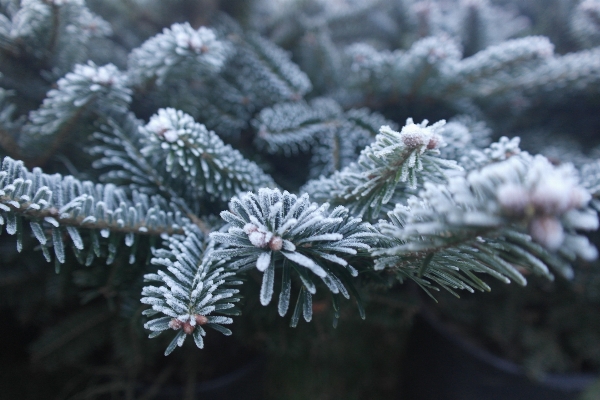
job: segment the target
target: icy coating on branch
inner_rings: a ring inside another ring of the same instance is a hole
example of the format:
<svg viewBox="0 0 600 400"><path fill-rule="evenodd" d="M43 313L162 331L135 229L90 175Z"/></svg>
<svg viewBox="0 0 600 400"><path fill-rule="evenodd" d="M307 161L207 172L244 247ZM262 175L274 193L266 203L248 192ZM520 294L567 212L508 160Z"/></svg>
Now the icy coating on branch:
<svg viewBox="0 0 600 400"><path fill-rule="evenodd" d="M157 114L153 115L147 125L139 127L140 133L146 137L148 143L140 152L154 160L159 168L164 168L174 179L180 179L200 194L207 194L226 202L234 195L241 192L275 185L271 177L264 173L258 165L245 159L239 151L224 143L213 131L209 131L205 126L194 121L191 116L173 108L159 109Z"/></svg>
<svg viewBox="0 0 600 400"><path fill-rule="evenodd" d="M49 91L41 107L29 113L29 123L25 126L25 130L28 135L52 135L59 134L61 129L78 118L89 113L104 115L113 113L120 114L126 111L131 100L131 91L128 86L127 76L112 64L98 66L90 60L86 65L76 65L73 71L57 81L57 88Z"/></svg>
<svg viewBox="0 0 600 400"><path fill-rule="evenodd" d="M380 220L378 228L390 241L383 247L372 251L376 258L376 269L393 268L402 276L415 280L426 288L431 286L430 279L448 289L488 290L486 285L471 273L476 272L487 273L507 282L511 279L525 286L527 280L517 266L552 279L548 266L568 279L574 275L570 263L577 257L589 261L597 258L597 250L579 230L592 231L598 229L598 215L588 204L592 196L578 181L577 173L571 165L554 166L543 156L532 156L525 152L505 156L503 160L495 161L462 175L451 177L447 185L427 183L423 191L408 200L407 205L399 204L388 215L388 220Z"/></svg>
<svg viewBox="0 0 600 400"><path fill-rule="evenodd" d="M106 86L113 85L121 85L125 86L127 82L126 78L113 64L97 67L94 63L90 62L85 65L76 65L73 73L67 74L66 79L76 79L75 76L80 75L94 83ZM96 86L90 86L90 90L95 91L100 89Z"/></svg>
<svg viewBox="0 0 600 400"><path fill-rule="evenodd" d="M221 216L230 226L227 233L217 232L211 234L211 238L227 247L215 251L215 257L229 258L230 267L237 269L246 269L255 267L264 274L260 297L261 303L265 305L269 304L273 295L275 268L283 267L283 287L280 298L279 311L282 316L286 313L289 305L291 284L289 272L289 268L296 270L308 295L316 293L316 288L311 275L313 274L324 282L331 292L349 298L349 293L345 283L352 276L356 276L358 272L348 261L359 255L364 256L370 248L369 243L376 239L377 235L371 225L363 222L360 218L352 218L344 207L338 207L328 213L328 204L320 205L310 202L307 194L300 197L277 189L260 189L257 194L249 193L232 199L228 211L222 211Z"/></svg>
<svg viewBox="0 0 600 400"><path fill-rule="evenodd" d="M400 132L395 131L388 126L382 126L374 142L363 150L356 162L327 178L323 177L309 182L304 189L317 200L346 205L352 213L372 219L376 218L383 207L405 188L416 189L423 181L444 182L449 171L462 169L455 161L439 158L440 150L445 144L441 134L445 123L444 119L429 126L427 119L416 125L410 117Z"/></svg>
<svg viewBox="0 0 600 400"><path fill-rule="evenodd" d="M139 85L144 83L144 79L150 80L155 79L158 86L162 85L171 78L196 76L200 77L217 73L222 69L231 51L230 45L218 39L215 33L211 29L204 27L194 30L188 22L181 24L175 24L168 28L164 28L163 33L149 39L140 47L134 50L129 57L129 76L134 84Z"/></svg>
<svg viewBox="0 0 600 400"><path fill-rule="evenodd" d="M143 288L141 302L152 307L142 313L147 316L162 315L147 322L144 327L151 331L149 338L153 338L170 329L178 331L164 353L168 356L177 346L181 347L187 336L191 335L198 349L204 347L203 336L207 335L204 328L208 327L230 336L232 332L221 325L234 322L229 316L213 315L214 313L228 315L239 315L233 304L240 300L237 296L238 290L230 287L241 284L231 269L223 265L223 261L211 257L212 246L204 243L204 236L197 228L189 227L185 236L175 236L167 239L168 247L154 251L154 257L151 263L165 268L168 272L160 270L156 273L146 274L144 278L146 282L158 282L162 286L147 286Z"/></svg>

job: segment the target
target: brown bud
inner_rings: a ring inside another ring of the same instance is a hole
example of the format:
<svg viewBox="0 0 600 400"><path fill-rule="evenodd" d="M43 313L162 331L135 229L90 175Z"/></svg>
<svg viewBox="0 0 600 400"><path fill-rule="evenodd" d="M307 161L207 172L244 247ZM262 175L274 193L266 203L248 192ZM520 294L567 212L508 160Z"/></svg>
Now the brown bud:
<svg viewBox="0 0 600 400"><path fill-rule="evenodd" d="M268 245L270 249L274 251L278 251L282 249L283 245L283 241L281 237L277 236L273 236L269 242Z"/></svg>
<svg viewBox="0 0 600 400"><path fill-rule="evenodd" d="M202 315L196 314L195 317L196 324L201 326L206 324L208 323L208 319L207 317Z"/></svg>
<svg viewBox="0 0 600 400"><path fill-rule="evenodd" d="M183 322L183 330L185 333L189 335L192 334L195 329L195 326L192 326L189 322L185 322L184 324Z"/></svg>
<svg viewBox="0 0 600 400"><path fill-rule="evenodd" d="M430 139L427 145L427 149L431 150L434 149L438 148L440 146L441 138L439 135L433 135Z"/></svg>
<svg viewBox="0 0 600 400"><path fill-rule="evenodd" d="M172 318L170 322L169 323L169 327L174 330L178 330L182 328L183 324L180 320L176 318Z"/></svg>
<svg viewBox="0 0 600 400"><path fill-rule="evenodd" d="M248 236L250 242L256 247L261 248L265 248L268 244L265 239L265 233L257 231L253 231L255 232L251 232Z"/></svg>
<svg viewBox="0 0 600 400"><path fill-rule="evenodd" d="M259 228L255 225L251 223L247 223L243 228L243 230L246 234L250 235L252 232L256 232L258 229Z"/></svg>

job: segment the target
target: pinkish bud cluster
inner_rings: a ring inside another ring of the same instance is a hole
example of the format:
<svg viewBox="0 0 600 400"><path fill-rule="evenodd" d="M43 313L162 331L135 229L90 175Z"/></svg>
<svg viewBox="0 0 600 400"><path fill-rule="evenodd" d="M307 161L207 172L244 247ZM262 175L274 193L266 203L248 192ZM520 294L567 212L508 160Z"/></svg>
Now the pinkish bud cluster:
<svg viewBox="0 0 600 400"><path fill-rule="evenodd" d="M402 128L401 135L401 139L405 146L409 148L417 148L422 146L427 143L429 138L425 138L424 132L422 128L415 124L409 124Z"/></svg>
<svg viewBox="0 0 600 400"><path fill-rule="evenodd" d="M188 335L193 333L197 324L201 326L208 323L208 318L205 316L196 314L192 317L185 321L183 321L177 318L172 318L169 323L169 327L174 330L182 329Z"/></svg>
<svg viewBox="0 0 600 400"><path fill-rule="evenodd" d="M169 109L165 110L160 109L158 114L153 116L148 123L145 128L146 130L155 134L166 141L172 143L178 140L180 135L177 129L174 125L172 121L172 117L177 117L174 110Z"/></svg>
<svg viewBox="0 0 600 400"><path fill-rule="evenodd" d="M437 148L440 147L440 146L442 142L441 136L437 135L438 134L433 134L429 140L427 147L428 150L432 150Z"/></svg>
<svg viewBox="0 0 600 400"><path fill-rule="evenodd" d="M535 162L526 183L522 184L508 183L501 185L497 190L496 195L503 212L507 215L519 218L525 218L529 220L529 232L533 239L552 250L558 249L564 240L564 230L560 219L568 211L585 207L591 198L589 193L583 188L577 185L573 177L565 174L566 170L554 170L540 162Z"/></svg>
<svg viewBox="0 0 600 400"><path fill-rule="evenodd" d="M420 148L424 146L428 149L432 150L440 147L442 143L442 137L432 132L431 128L418 125L413 123L410 123L403 127L400 133L400 137L403 143L407 148L414 149Z"/></svg>
<svg viewBox="0 0 600 400"><path fill-rule="evenodd" d="M282 249L283 245L283 240L281 237L277 236L263 228L260 228L250 222L243 227L244 232L247 234L250 241L255 247L264 248L268 248L274 251L278 251Z"/></svg>

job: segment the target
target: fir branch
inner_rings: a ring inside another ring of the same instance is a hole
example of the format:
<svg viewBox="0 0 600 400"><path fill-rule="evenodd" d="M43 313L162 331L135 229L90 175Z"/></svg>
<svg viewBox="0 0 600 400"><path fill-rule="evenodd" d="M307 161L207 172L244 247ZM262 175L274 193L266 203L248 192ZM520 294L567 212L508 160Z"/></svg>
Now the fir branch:
<svg viewBox="0 0 600 400"><path fill-rule="evenodd" d="M492 143L489 147L482 150L480 149L467 148L467 150L459 159L461 167L463 167L466 171L477 170L489 165L506 160L514 155L517 155L521 153L520 144L520 138L516 137L509 139L506 137L502 137L496 142Z"/></svg>
<svg viewBox="0 0 600 400"><path fill-rule="evenodd" d="M47 247L52 246L58 262L65 263L65 248L64 237L68 237L80 262L90 265L95 256L101 256L99 239L112 237L109 246L108 263L112 262L116 254L117 246L123 239L126 245L135 249L136 237L140 235L156 236L181 232L184 226L190 224L173 206L157 196L151 197L134 191L130 198L123 190L111 185L102 185L79 181L71 176L51 175L44 174L39 168L34 168L32 172L28 171L21 162L5 157L0 172L0 225L5 226L9 234L17 234L17 250L22 250L23 221L27 221L40 245L47 260L52 259ZM84 243L80 233L81 229L89 230L92 243ZM87 244L91 249L86 254L82 252ZM134 260L133 253L129 260Z"/></svg>
<svg viewBox="0 0 600 400"><path fill-rule="evenodd" d="M85 62L89 58L88 45L91 39L110 35L111 31L110 25L100 17L92 13L85 5L83 1L77 0L25 0L20 2L18 11L12 15L11 21L10 38L13 56L20 57L28 56L39 63L36 67L46 69L53 77L59 77L68 71L77 63Z"/></svg>
<svg viewBox="0 0 600 400"><path fill-rule="evenodd" d="M246 43L250 46L255 56L247 60L253 63L256 62L262 63L262 68L252 67L252 71L265 74L264 78L259 78L258 80L266 79L270 84L266 89L272 92L271 96L276 95L274 99L281 100L291 100L300 98L312 89L312 84L308 78L294 63L290 62L290 57L286 52L254 33L247 33L244 38ZM260 89L259 85L256 89Z"/></svg>
<svg viewBox="0 0 600 400"><path fill-rule="evenodd" d="M447 146L440 148L441 156L443 158L457 161L464 169L469 167L473 164L474 153L479 153L488 146L490 145L492 131L485 122L477 120L467 115L460 115L449 121L443 128L441 134Z"/></svg>
<svg viewBox="0 0 600 400"><path fill-rule="evenodd" d="M375 106L395 100L400 96L407 98L439 95L441 86L445 83L446 78L443 73L449 65L454 65L461 59L461 51L457 44L452 40L446 37L430 37L416 41L408 51L397 50L393 52L375 50L372 46L365 44L356 44L348 47L346 53L350 63L350 69L348 78L350 87L359 89L367 99L374 97L367 105Z"/></svg>
<svg viewBox="0 0 600 400"><path fill-rule="evenodd" d="M450 6L450 15L446 15L446 19L453 19L457 22L450 29L456 33L460 37L463 48L466 55L472 55L489 47L514 36L529 27L530 23L526 17L515 15L514 11L493 5L487 0L464 0Z"/></svg>
<svg viewBox="0 0 600 400"><path fill-rule="evenodd" d="M290 60L289 55L281 49L253 33L246 33L233 21L222 15L214 26L214 46L227 50L218 69L214 68L210 74L201 72L204 67L194 67L193 57L186 61L182 61L180 56L175 58L176 64L172 65L174 79L169 80L169 85L160 85L138 95L151 104L154 109L167 106L179 109L204 123L209 129L213 129L220 135L232 138L238 136L241 130L247 127L254 112L278 102L298 100L312 88L307 76ZM138 50L133 51L139 56L130 58L130 68L132 76L146 73L134 61L138 59L161 63L166 62L164 57L152 58L161 51L151 50L163 42L168 50L175 39L163 34L151 39ZM148 51L152 53L142 57L144 46L150 46ZM179 64L182 68L188 66L186 70L180 71Z"/></svg>
<svg viewBox="0 0 600 400"><path fill-rule="evenodd" d="M315 141L317 137L327 135L330 130L335 129L335 125L340 124L339 120L343 112L341 108L334 100L319 98L313 100L309 103L303 102L293 102L279 103L271 107L263 109L252 123L257 132L255 142L258 148L272 154L278 153L288 156L302 152L306 152Z"/></svg>
<svg viewBox="0 0 600 400"><path fill-rule="evenodd" d="M537 66L541 66L553 59L553 46L546 38L533 36L504 42L481 51L468 58L461 58L461 53L456 43L447 38L431 37L415 42L408 51L378 51L366 44L354 44L347 49L347 56L350 60L349 84L361 91L364 101L375 106L397 101L400 96L409 100L416 98L423 99L436 99L451 104L459 105L461 99L472 97L485 97L504 89L507 76L513 77L520 81L519 85L527 85L517 77Z"/></svg>
<svg viewBox="0 0 600 400"><path fill-rule="evenodd" d="M317 28L309 29L300 40L295 59L297 59L300 67L309 77L313 85L313 93L320 95L327 93L334 92L345 79L344 70L344 61L343 52L334 45L329 29L318 27Z"/></svg>
<svg viewBox="0 0 600 400"><path fill-rule="evenodd" d="M181 80L205 79L218 73L223 67L231 52L230 45L226 42L218 39L212 30L201 26L197 31L187 23L173 25L169 28L165 28L162 33L151 38L131 53L128 62L128 72L129 78L133 85L142 86L152 83L161 86L175 79Z"/></svg>
<svg viewBox="0 0 600 400"><path fill-rule="evenodd" d="M596 0L584 0L579 3L576 8L571 17L570 26L572 33L575 37L584 47L591 48L600 45L600 1Z"/></svg>
<svg viewBox="0 0 600 400"><path fill-rule="evenodd" d="M19 131L23 122L22 119L15 120L13 116L16 110L16 106L10 102L10 98L15 95L13 92L0 88L0 147L11 157L21 157L21 149L19 148L17 140Z"/></svg>
<svg viewBox="0 0 600 400"><path fill-rule="evenodd" d="M394 121L387 120L379 114L370 112L366 109L344 111L335 101L325 98L317 98L308 103L302 102L280 103L270 108L264 108L253 122L254 127L258 131L255 140L257 147L270 153L282 153L286 156L311 150L312 156L309 168L309 177L315 178L321 175L326 176L347 166L357 158L360 150L372 142L381 125L395 125Z"/></svg>
<svg viewBox="0 0 600 400"><path fill-rule="evenodd" d="M149 321L143 326L151 331L150 338L154 338L170 328L178 332L165 351L165 355L169 355L177 346L182 346L187 336L191 334L198 349L204 347L203 336L207 335L204 328L208 327L230 336L232 331L222 326L234 322L228 315L240 315L234 304L239 301L238 290L230 287L241 284L230 267L224 265L224 261L212 256L213 246L204 244L204 236L199 230L190 228L184 236L175 236L167 239L168 249L156 249L151 263L167 270L143 276L146 282L159 282L161 286L147 286L143 288L141 302L152 306L142 314L152 317L162 315Z"/></svg>
<svg viewBox="0 0 600 400"><path fill-rule="evenodd" d="M593 162L589 163L582 166L581 171L582 180L582 184L590 193L592 197L591 206L598 211L600 211L600 160Z"/></svg>
<svg viewBox="0 0 600 400"><path fill-rule="evenodd" d="M66 139L72 135L74 128L81 118L90 114L101 117L106 117L112 114L125 114L131 100L131 90L127 87L126 78L113 64L99 67L90 61L85 65L76 65L73 72L68 74L57 82L57 89L53 89L48 92L47 97L39 109L31 112L29 116L29 122L23 127L24 131L21 140L21 147L36 156L34 164L41 165L59 149Z"/></svg>
<svg viewBox="0 0 600 400"><path fill-rule="evenodd" d="M245 160L239 152L223 142L214 132L207 130L205 126L195 122L192 117L179 111L170 108L159 110L140 131L147 136L147 144L141 151L144 156L152 159L154 163L154 168L161 168L170 173L171 177L192 186L199 199L204 196L223 201L228 200L237 193L262 187L275 186L273 180L260 169L255 163Z"/></svg>
<svg viewBox="0 0 600 400"><path fill-rule="evenodd" d="M216 29L224 36L228 37L235 46L237 51L225 74L226 79L238 86L248 98L253 100L252 104L256 105L260 108L280 102L298 100L312 90L312 85L306 74L299 69L297 65L290 60L290 54L254 32L244 32L238 24L221 13L216 24ZM244 71L248 74L242 76L232 74L233 70Z"/></svg>
<svg viewBox="0 0 600 400"><path fill-rule="evenodd" d="M428 184L418 198L410 198L407 206L397 205L393 212L388 213L389 221L380 221L379 230L390 240L387 245L373 251L376 261L376 270L392 266L402 277L416 280L421 285L431 287L431 280L447 289L488 290L486 285L472 273L486 273L507 282L514 280L522 285L526 284L524 274L531 272L553 278L548 267L570 279L573 274L570 264L577 257L589 260L597 258L597 251L585 236L577 234L575 230L594 230L598 228L598 216L588 206L591 194L577 183L577 175L570 165L554 167L542 156L533 157L522 153L470 172L467 176L452 177L447 186Z"/></svg>
<svg viewBox="0 0 600 400"><path fill-rule="evenodd" d="M214 257L226 258L231 269L245 270L255 267L264 274L260 296L261 304L268 305L273 297L275 268L283 268L282 285L278 309L281 316L285 315L289 307L291 291L290 271L295 271L301 279L302 287L300 302L296 309L307 303L316 292L313 276L320 278L334 295L340 294L347 298L354 287L346 288L346 285L352 285L350 277L359 273L349 262L356 256L365 256L370 244L377 239L377 232L367 223L363 223L360 218L351 217L345 207L337 207L331 213L327 213L328 205L318 205L309 201L308 195L298 197L285 191L260 189L257 194L251 193L231 199L229 211L223 211L220 216L230 224L227 233L215 232L210 235L215 242L223 244L226 248L215 250ZM310 310L303 317L309 322L312 314ZM297 318L292 317L292 326L297 322Z"/></svg>
<svg viewBox="0 0 600 400"><path fill-rule="evenodd" d="M510 89L521 90L529 98L536 102L559 102L569 95L578 94L585 94L593 96L600 90L600 48L596 48L568 54L550 59L530 72L521 75L506 86ZM499 87L496 92L505 93L507 88ZM544 94L552 92L554 96L545 96Z"/></svg>
<svg viewBox="0 0 600 400"><path fill-rule="evenodd" d="M102 181L129 187L138 191L152 195L158 194L167 199L178 207L204 234L208 234L210 230L206 222L198 217L202 204L199 200L197 191L185 180L172 178L166 171L155 168L156 160L151 157L147 158L141 151L148 142L147 136L140 131L144 123L137 119L131 112L118 120L110 118L100 127L100 131L94 134L94 138L102 142L104 144L92 146L88 151L93 155L102 155L92 165L96 168L112 168L106 173L100 176Z"/></svg>
<svg viewBox="0 0 600 400"><path fill-rule="evenodd" d="M445 182L446 170L460 169L456 162L439 158L439 148L444 145L440 132L446 121L441 121L428 127L428 120L416 125L410 118L399 133L386 126L382 127L374 143L363 150L357 162L334 174L329 178L322 178L308 183L304 189L319 201L328 201L336 205L346 205L353 215L365 216L369 219L376 218L382 207L390 201L395 192L400 192L401 188L416 189L419 179L426 182Z"/></svg>
<svg viewBox="0 0 600 400"><path fill-rule="evenodd" d="M508 73L515 75L523 68L530 68L537 63L549 60L553 55L554 47L547 38L532 36L523 38L506 41L500 44L488 47L472 56L461 60L446 70L445 84L441 91L445 97L449 99L457 94L464 96L471 92L477 95L483 90L479 86L490 86L489 81L500 83L495 77L499 74L504 76ZM483 95L489 95L489 89L485 88Z"/></svg>

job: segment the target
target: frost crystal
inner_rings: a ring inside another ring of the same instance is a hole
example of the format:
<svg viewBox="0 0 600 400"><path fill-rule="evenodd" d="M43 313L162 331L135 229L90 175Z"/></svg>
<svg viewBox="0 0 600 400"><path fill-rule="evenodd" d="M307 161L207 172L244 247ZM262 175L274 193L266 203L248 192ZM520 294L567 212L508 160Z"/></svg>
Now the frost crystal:
<svg viewBox="0 0 600 400"><path fill-rule="evenodd" d="M444 143L443 138L436 132L444 126L445 122L443 120L431 126L427 127L428 121L424 120L421 124L415 124L411 118L409 118L406 124L402 129L400 133L400 138L405 147L411 149L420 149L422 153L426 149L431 150L443 147ZM389 129L389 127L382 127L382 129Z"/></svg>
<svg viewBox="0 0 600 400"><path fill-rule="evenodd" d="M61 6L66 4L83 5L85 1L81 0L51 0L51 4L52 3L57 6Z"/></svg>
<svg viewBox="0 0 600 400"><path fill-rule="evenodd" d="M156 79L156 84L160 86L170 79L186 79L192 76L211 75L218 72L222 69L231 50L229 44L219 40L210 28L201 27L197 30L193 29L188 22L180 24L174 24L169 28L165 28L162 33L149 39L140 47L134 50L129 57L129 72L132 83L139 85L147 79Z"/></svg>
<svg viewBox="0 0 600 400"><path fill-rule="evenodd" d="M153 133L170 143L176 142L180 135L180 130L177 126L176 122L179 119L190 119L183 122L193 123L194 121L191 117L180 112L179 116L176 110L170 108L168 109L160 109L157 114L153 115L145 128L148 131Z"/></svg>
<svg viewBox="0 0 600 400"><path fill-rule="evenodd" d="M180 48L193 50L197 53L205 53L209 52L211 48L210 46L217 38L213 31L205 27L201 27L196 31L192 29L190 25L176 25L172 28L175 36L175 41Z"/></svg>
<svg viewBox="0 0 600 400"><path fill-rule="evenodd" d="M81 75L92 82L108 86L114 84L117 77L121 77L121 75L116 67L116 66L110 64L105 66L99 67L90 62L86 65L76 65L73 73Z"/></svg>

